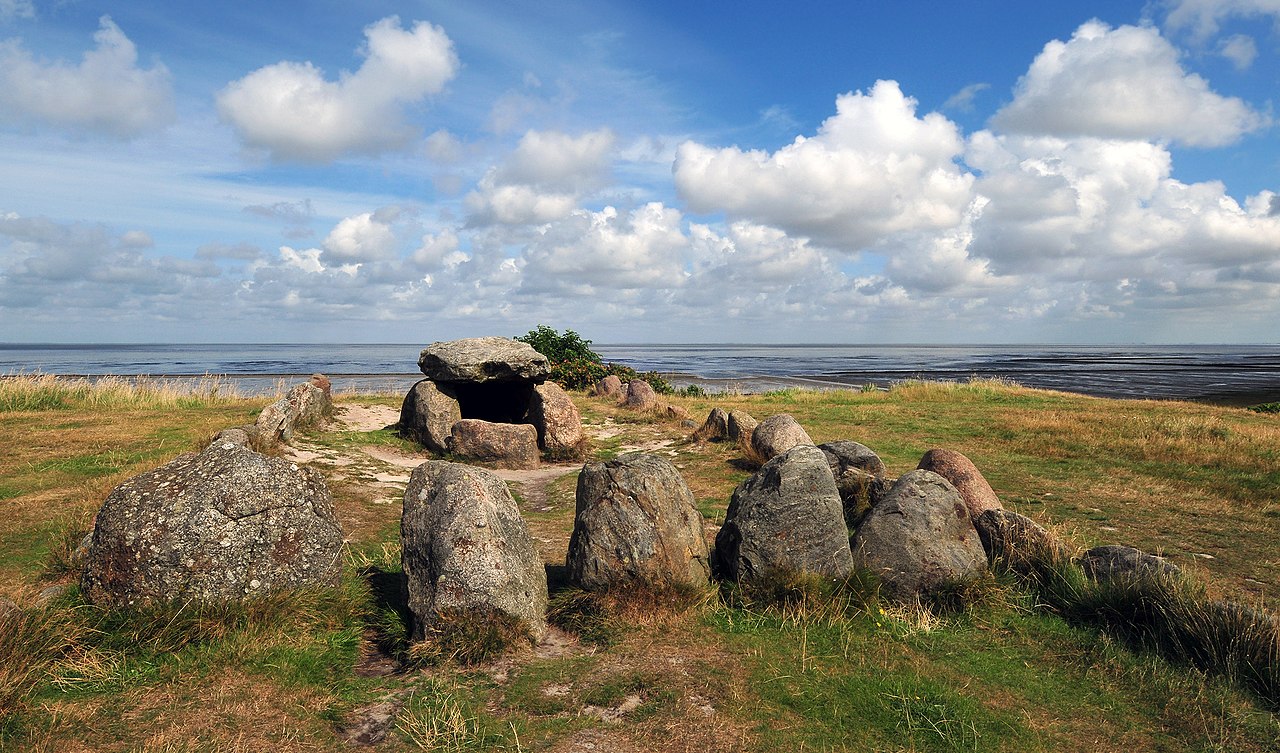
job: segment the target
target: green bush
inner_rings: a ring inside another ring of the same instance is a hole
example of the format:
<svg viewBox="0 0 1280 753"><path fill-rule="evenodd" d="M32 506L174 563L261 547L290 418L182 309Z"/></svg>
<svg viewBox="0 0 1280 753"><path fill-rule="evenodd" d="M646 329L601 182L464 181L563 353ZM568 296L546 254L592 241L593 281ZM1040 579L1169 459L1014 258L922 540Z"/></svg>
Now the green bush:
<svg viewBox="0 0 1280 753"><path fill-rule="evenodd" d="M584 339L573 330L567 330L562 334L547 325L538 325L535 329L522 336L516 336L515 340L526 343L545 356L553 364L565 362L589 362L597 364L602 363L602 357L590 349L591 341Z"/></svg>
<svg viewBox="0 0 1280 753"><path fill-rule="evenodd" d="M1268 413L1275 414L1280 413L1280 402L1270 402L1251 406L1249 410L1260 413Z"/></svg>
<svg viewBox="0 0 1280 753"><path fill-rule="evenodd" d="M639 379L646 380L658 394L673 394L676 390L657 372L638 373L630 367L620 364L604 362L601 356L590 349L591 341L584 339L572 330L567 330L562 334L547 325L540 325L525 335L514 337L515 340L526 343L548 358L551 364L550 379L568 390L581 390L588 389L606 376L616 375L624 382Z"/></svg>

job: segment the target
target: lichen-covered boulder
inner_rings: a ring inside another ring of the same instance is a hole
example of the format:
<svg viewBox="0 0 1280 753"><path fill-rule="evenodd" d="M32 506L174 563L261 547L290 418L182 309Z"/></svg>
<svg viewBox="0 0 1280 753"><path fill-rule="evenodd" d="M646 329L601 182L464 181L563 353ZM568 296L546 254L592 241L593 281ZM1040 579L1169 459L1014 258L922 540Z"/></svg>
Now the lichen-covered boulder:
<svg viewBox="0 0 1280 753"><path fill-rule="evenodd" d="M668 460L650 454L630 453L605 462L586 464L578 477L575 521L567 558L570 581L591 591L628 583L706 586L709 573L709 552L703 532L704 517L696 510L692 493L677 469Z"/></svg>
<svg viewBox="0 0 1280 753"><path fill-rule="evenodd" d="M1086 574L1092 579L1101 581L1125 577L1167 577L1176 575L1181 571L1178 567L1163 557L1147 553L1132 547L1119 545L1105 545L1090 549L1081 556L1080 563Z"/></svg>
<svg viewBox="0 0 1280 753"><path fill-rule="evenodd" d="M877 574L887 595L901 601L933 592L941 585L978 576L987 567L987 557L963 500L954 486L932 471L914 470L901 477L888 493L874 506L858 528L852 545L855 564Z"/></svg>
<svg viewBox="0 0 1280 753"><path fill-rule="evenodd" d="M586 438L579 411L569 395L555 382L546 382L534 388L527 418L536 430L538 443L549 457L560 459L581 457L586 444Z"/></svg>
<svg viewBox="0 0 1280 753"><path fill-rule="evenodd" d="M971 516L975 517L983 511L1002 508L1000 500L982 474L968 458L957 451L945 449L931 449L925 453L918 465L919 469L932 471L946 479L957 489L964 500Z"/></svg>
<svg viewBox="0 0 1280 753"><path fill-rule="evenodd" d="M462 419L460 406L451 386L438 384L427 378L416 383L409 391L403 400L398 424L400 433L405 437L422 445L433 452L442 453L448 451L448 440L454 424Z"/></svg>
<svg viewBox="0 0 1280 753"><path fill-rule="evenodd" d="M749 443L752 434L760 422L744 411L738 410L730 410L726 422L726 434L729 441L740 442L745 441Z"/></svg>
<svg viewBox="0 0 1280 753"><path fill-rule="evenodd" d="M500 612L519 619L537 640L546 630L547 585L545 569L525 523L505 483L490 470L444 461L428 461L413 470L406 490L401 524L402 564L407 581L408 607L413 616L412 637L421 640L430 626L440 623L443 614Z"/></svg>
<svg viewBox="0 0 1280 753"><path fill-rule="evenodd" d="M1068 560L1069 554L1066 545L1056 536L1028 517L1005 509L987 509L972 519L990 563L1001 561L1016 572L1030 574L1048 566Z"/></svg>
<svg viewBox="0 0 1280 753"><path fill-rule="evenodd" d="M655 410L658 406L657 394L649 383L639 378L626 383L626 394L623 405L628 408L635 410Z"/></svg>
<svg viewBox="0 0 1280 753"><path fill-rule="evenodd" d="M449 451L460 457L481 462L492 463L495 467L510 469L533 469L539 466L539 453L537 443L537 430L531 424L516 424L494 423L477 419L463 419L453 424L448 443Z"/></svg>
<svg viewBox="0 0 1280 753"><path fill-rule="evenodd" d="M239 600L259 594L305 586L336 585L340 572L343 535L321 475L279 458L266 457L231 441L216 441L199 454L184 455L159 468L131 478L111 492L97 516L88 551L81 589L91 603L114 606L185 600L212 602Z"/></svg>
<svg viewBox="0 0 1280 753"><path fill-rule="evenodd" d="M317 425L333 411L329 391L315 384L314 381L294 386L282 397L262 410L255 423L254 431L258 440L267 445L290 441L297 430Z"/></svg>
<svg viewBox="0 0 1280 753"><path fill-rule="evenodd" d="M540 383L546 380L550 372L550 364L547 358L526 343L502 337L481 337L434 343L420 352L419 368L427 378L437 382L460 382L474 384L493 382L519 382Z"/></svg>
<svg viewBox="0 0 1280 753"><path fill-rule="evenodd" d="M853 567L848 536L838 491L825 456L816 446L799 445L769 461L754 475L739 485L732 495L725 522L716 537L712 571L719 578L750 584L764 582L776 577L805 572L836 578L847 576Z"/></svg>
<svg viewBox="0 0 1280 753"><path fill-rule="evenodd" d="M728 436L728 413L722 408L714 406L709 413L705 421L692 436L693 441L714 441L723 439Z"/></svg>
<svg viewBox="0 0 1280 753"><path fill-rule="evenodd" d="M779 414L769 417L759 423L751 433L751 448L761 462L766 462L798 445L813 445L812 441L807 433L794 417L788 414Z"/></svg>

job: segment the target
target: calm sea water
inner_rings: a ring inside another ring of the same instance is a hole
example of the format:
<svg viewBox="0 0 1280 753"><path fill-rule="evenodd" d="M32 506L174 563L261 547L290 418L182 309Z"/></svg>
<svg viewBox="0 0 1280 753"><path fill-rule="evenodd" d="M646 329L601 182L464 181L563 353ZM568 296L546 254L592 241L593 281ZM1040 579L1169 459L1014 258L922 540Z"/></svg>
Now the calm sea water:
<svg viewBox="0 0 1280 753"><path fill-rule="evenodd" d="M964 381L972 377L1003 377L1027 385L1101 396L1211 400L1239 404L1280 400L1280 346L1009 346L648 344L644 345L596 345L592 347L608 360L667 374L676 385L696 383L712 389L764 390L788 386L831 387L872 384L882 387L907 379ZM289 381L318 371L330 375L338 389L404 391L419 378L416 361L422 345L309 344L267 345L255 344L69 345L0 344L0 374L33 372L80 375L148 375L158 377L224 375L237 382L244 393L272 391L281 380Z"/></svg>

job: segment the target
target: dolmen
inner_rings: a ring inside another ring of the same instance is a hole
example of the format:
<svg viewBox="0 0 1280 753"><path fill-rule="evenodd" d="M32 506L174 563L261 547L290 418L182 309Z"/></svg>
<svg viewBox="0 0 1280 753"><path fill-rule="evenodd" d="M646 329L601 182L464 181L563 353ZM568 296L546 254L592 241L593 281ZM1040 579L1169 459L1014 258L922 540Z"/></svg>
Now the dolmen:
<svg viewBox="0 0 1280 753"><path fill-rule="evenodd" d="M420 352L419 367L426 378L412 386L402 404L399 425L402 435L439 454L449 453L459 458L489 463L500 468L536 468L541 454L554 460L579 457L585 444L580 414L561 386L549 381L550 362L526 343L502 337L481 337L434 343Z"/></svg>

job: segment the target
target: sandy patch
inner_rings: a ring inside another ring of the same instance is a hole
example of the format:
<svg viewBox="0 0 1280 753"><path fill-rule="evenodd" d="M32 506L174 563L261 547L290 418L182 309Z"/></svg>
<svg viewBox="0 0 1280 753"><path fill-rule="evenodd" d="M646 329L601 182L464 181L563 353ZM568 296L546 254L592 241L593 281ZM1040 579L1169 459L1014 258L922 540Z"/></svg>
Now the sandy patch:
<svg viewBox="0 0 1280 753"><path fill-rule="evenodd" d="M390 406L374 405L348 405L335 407L334 419L350 431L366 432L382 430L399 422L399 410Z"/></svg>
<svg viewBox="0 0 1280 753"><path fill-rule="evenodd" d="M415 454L411 455L394 449L376 446L362 446L360 451L374 459L392 466L411 469L415 468L430 458L427 454Z"/></svg>

